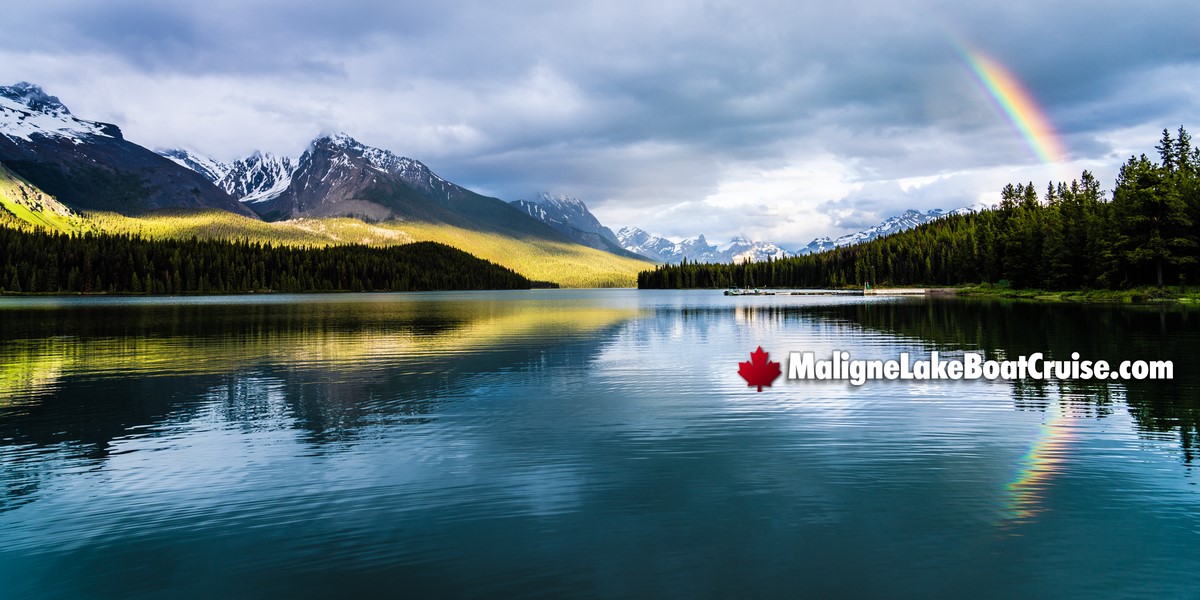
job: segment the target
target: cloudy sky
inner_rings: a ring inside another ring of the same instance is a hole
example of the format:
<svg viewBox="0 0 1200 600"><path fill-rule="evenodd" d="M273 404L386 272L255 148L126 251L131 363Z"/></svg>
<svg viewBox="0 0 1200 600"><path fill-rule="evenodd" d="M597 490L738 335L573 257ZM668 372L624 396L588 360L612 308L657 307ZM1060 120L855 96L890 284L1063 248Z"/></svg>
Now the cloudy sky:
<svg viewBox="0 0 1200 600"><path fill-rule="evenodd" d="M1151 152L1162 127L1200 127L1200 4L1194 0L941 2L815 2L540 1L520 2L387 1L358 3L117 0L46 1L6 5L0 47L0 85L25 80L40 84L82 118L114 122L134 141L150 147L186 146L228 161L257 149L297 156L319 132L345 131L361 141L421 160L449 180L510 201L544 190L579 197L611 228L632 225L675 238L703 233L716 242L740 234L799 247L814 237L860 229L907 208L947 208L993 202L1005 182L1063 180L1091 168L1110 189L1117 166L1132 152ZM1063 162L1046 164L969 67L966 52L987 55L1022 83L1066 150Z"/></svg>

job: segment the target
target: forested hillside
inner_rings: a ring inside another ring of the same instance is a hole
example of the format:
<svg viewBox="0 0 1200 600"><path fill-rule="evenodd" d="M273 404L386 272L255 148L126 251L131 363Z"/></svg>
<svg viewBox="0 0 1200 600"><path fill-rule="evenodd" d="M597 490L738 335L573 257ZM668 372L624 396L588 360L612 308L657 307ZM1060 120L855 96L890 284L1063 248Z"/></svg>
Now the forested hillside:
<svg viewBox="0 0 1200 600"><path fill-rule="evenodd" d="M154 293L159 294L271 291L288 292L317 291L412 291L465 289L529 289L534 283L513 271L439 243L423 242L388 247L334 246L323 248L292 248L255 243L212 240L146 239L138 236L87 233L74 235L0 227L0 292Z"/></svg>
<svg viewBox="0 0 1200 600"><path fill-rule="evenodd" d="M1200 150L1192 146L1190 135L1181 127L1175 136L1165 129L1157 146L1158 162L1143 155L1130 158L1121 168L1110 200L1092 174L1086 171L1071 183L1050 183L1041 195L1033 183L1006 186L994 208L967 215L955 215L866 243L811 255L747 264L697 264L665 265L638 275L640 288L793 287L815 288L872 285L952 285L972 283L1001 283L1017 288L1068 289L1102 288L1115 289L1137 286L1193 283L1200 280L1200 234Z"/></svg>

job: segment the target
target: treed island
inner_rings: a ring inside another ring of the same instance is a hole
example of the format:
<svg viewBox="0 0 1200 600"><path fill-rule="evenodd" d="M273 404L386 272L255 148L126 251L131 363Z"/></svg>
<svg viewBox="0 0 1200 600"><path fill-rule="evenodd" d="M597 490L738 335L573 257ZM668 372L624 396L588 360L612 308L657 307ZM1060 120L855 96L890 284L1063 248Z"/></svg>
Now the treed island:
<svg viewBox="0 0 1200 600"><path fill-rule="evenodd" d="M855 286L955 286L971 284L1015 289L1070 290L1124 290L1193 284L1200 280L1200 148L1193 147L1190 134L1181 126L1174 136L1165 129L1157 146L1158 161L1143 155L1131 157L1121 167L1110 199L1095 176L1085 170L1077 181L1051 183L1042 191L1032 183L1004 186L997 206L969 214L953 215L865 243L809 255L753 263L664 265L638 275L639 288L700 288L755 287L836 288Z"/></svg>

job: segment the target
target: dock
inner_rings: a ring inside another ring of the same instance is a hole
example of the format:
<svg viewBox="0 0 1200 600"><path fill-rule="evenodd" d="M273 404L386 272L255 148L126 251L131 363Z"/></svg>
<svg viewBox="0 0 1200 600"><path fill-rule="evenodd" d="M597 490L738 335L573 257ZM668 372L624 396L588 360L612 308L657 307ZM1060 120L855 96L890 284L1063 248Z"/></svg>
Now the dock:
<svg viewBox="0 0 1200 600"><path fill-rule="evenodd" d="M938 295L955 292L952 288L879 288L857 289L752 289L732 288L723 293L728 296L776 296L780 295L801 296L917 296Z"/></svg>

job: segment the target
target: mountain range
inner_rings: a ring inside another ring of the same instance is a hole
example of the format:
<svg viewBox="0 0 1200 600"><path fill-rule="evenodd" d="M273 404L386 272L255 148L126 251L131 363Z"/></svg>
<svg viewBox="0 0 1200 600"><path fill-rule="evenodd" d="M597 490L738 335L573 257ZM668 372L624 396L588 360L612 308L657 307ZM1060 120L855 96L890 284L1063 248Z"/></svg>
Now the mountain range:
<svg viewBox="0 0 1200 600"><path fill-rule="evenodd" d="M216 209L269 221L308 218L350 217L370 222L389 221L443 224L564 243L571 239L505 201L478 194L441 178L419 161L362 144L346 134L320 135L297 160L260 153L227 164L181 147L154 152L124 139L118 126L76 118L59 100L35 85L24 82L0 88L0 162L15 174L73 209L107 211L134 216L162 209Z"/></svg>
<svg viewBox="0 0 1200 600"><path fill-rule="evenodd" d="M253 217L255 213L211 183L203 176L125 139L117 125L77 119L56 96L48 95L38 86L23 82L12 86L0 86L0 163L44 192L75 209L111 211L128 214L166 208L198 208L217 209Z"/></svg>
<svg viewBox="0 0 1200 600"><path fill-rule="evenodd" d="M709 243L702 234L677 242L628 226L615 233L600 222L580 199L546 193L510 202L477 193L440 177L419 161L361 143L345 133L318 136L297 159L259 152L227 163L183 147L152 151L127 140L116 125L76 118L61 101L35 85L24 82L0 88L0 167L23 200L10 202L9 213L26 207L55 207L44 215L56 223L82 218L76 211L103 211L145 220L164 210L220 211L248 219L286 225L291 230L225 223L221 230L278 234L287 239L305 239L313 235L334 244L347 242L323 225L315 229L304 220L347 219L379 226L349 238L366 244L376 240L452 239L472 253L537 271L540 263L556 263L553 272L570 272L576 281L619 281L646 267L646 261L742 262L804 254L865 241L919 225L950 213L943 211L907 211L874 227L834 239L819 237L803 248L791 252L774 243L737 237L722 246ZM361 227L343 225L341 230L361 231Z"/></svg>
<svg viewBox="0 0 1200 600"><path fill-rule="evenodd" d="M816 238L804 247L789 251L770 241L752 241L739 235L723 246L712 245L702 235L677 242L661 237L652 235L637 227L625 227L616 232L621 248L662 262L677 263L685 259L691 262L728 262L762 261L768 258L776 259L815 253L864 242L909 229L951 214L964 214L972 211L968 207L949 211L934 209L923 213L915 210L908 210L901 214L889 218L877 225L864 230L844 235L837 238L823 237Z"/></svg>
<svg viewBox="0 0 1200 600"><path fill-rule="evenodd" d="M125 139L118 126L76 118L60 100L31 83L0 87L0 168L4 168L4 189L0 190L1 217L62 231L108 231L154 237L234 238L283 245L397 244L418 241L439 241L512 269L533 280L550 281L566 286L630 286L651 261L622 251L604 252L574 242L570 237L503 200L479 194L440 177L421 162L361 143L346 134L322 135L313 140L303 154L295 159L258 152L231 162L218 161L186 148L170 148L155 152ZM61 214L47 200L60 201L69 214Z"/></svg>
<svg viewBox="0 0 1200 600"><path fill-rule="evenodd" d="M520 206L478 194L440 177L419 161L363 144L345 133L316 137L298 159L257 152L248 157L226 164L186 149L160 149L160 154L208 178L214 184L249 207L265 221L279 221L306 218L353 218L371 223L388 221L448 224L483 231L565 242L572 237L541 220L528 218Z"/></svg>
<svg viewBox="0 0 1200 600"><path fill-rule="evenodd" d="M772 242L760 241L753 241L741 236L734 237L728 244L721 246L709 243L703 234L677 242L658 236L654 236L639 228L630 226L620 229L617 234L622 247L630 251L662 262L677 263L685 259L691 262L728 262L761 261L771 258L785 258L791 254Z"/></svg>
<svg viewBox="0 0 1200 600"><path fill-rule="evenodd" d="M583 202L577 199L543 192L531 200L519 200L512 203L524 210L531 216L545 222L577 242L595 248L611 252L624 252L667 263L678 263L685 259L692 262L731 262L760 261L808 254L863 242L909 229L944 216L970 212L966 207L950 211L935 209L923 213L915 210L910 210L887 219L873 227L836 238L818 237L804 247L790 251L771 241L753 241L739 235L723 246L709 243L703 234L676 242L666 238L653 235L635 226L622 227L615 235L592 214Z"/></svg>

